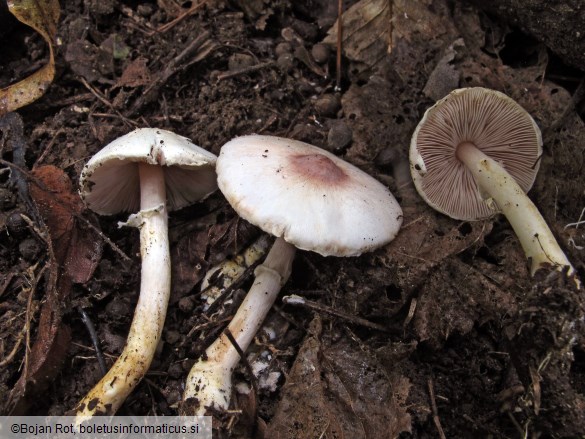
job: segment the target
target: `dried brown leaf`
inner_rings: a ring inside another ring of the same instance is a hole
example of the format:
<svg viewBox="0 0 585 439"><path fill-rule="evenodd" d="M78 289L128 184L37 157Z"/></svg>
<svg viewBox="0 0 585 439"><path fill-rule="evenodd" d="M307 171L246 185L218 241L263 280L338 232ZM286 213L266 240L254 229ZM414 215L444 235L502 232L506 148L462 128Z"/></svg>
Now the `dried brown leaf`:
<svg viewBox="0 0 585 439"><path fill-rule="evenodd" d="M273 418L268 426L266 436L274 439L330 437L361 439L376 437L383 438L395 438L402 432L410 432L411 419L405 408L405 402L410 390L410 383L406 377L389 375L376 359L375 353L365 355L361 348L353 341L346 337L334 343L323 341L321 320L317 316L313 321L307 337L302 345L285 385L282 399Z"/></svg>
<svg viewBox="0 0 585 439"><path fill-rule="evenodd" d="M36 30L45 39L49 46L49 62L39 70L23 80L4 88L0 89L0 115L10 112L33 102L42 96L54 78L55 71L53 43L55 39L60 12L59 0L10 0L8 4L10 12L20 21Z"/></svg>
<svg viewBox="0 0 585 439"><path fill-rule="evenodd" d="M36 337L23 372L18 381L12 390L8 404L9 410L12 414L24 414L33 400L48 387L61 368L70 341L70 328L62 321L63 303L70 294L73 282L85 282L91 277L101 256L102 242L92 229L88 229L86 225L81 226L76 217L83 210L83 205L73 190L71 182L63 171L53 166L44 166L33 170L33 181L29 186L30 193L46 226L49 261L48 265L49 273L45 288L45 299L41 312Z"/></svg>
<svg viewBox="0 0 585 439"><path fill-rule="evenodd" d="M342 44L343 52L350 60L362 62L372 68L390 51L392 9L390 0L362 0L351 7L342 15ZM338 27L337 22L329 31L324 43L332 45L336 44Z"/></svg>

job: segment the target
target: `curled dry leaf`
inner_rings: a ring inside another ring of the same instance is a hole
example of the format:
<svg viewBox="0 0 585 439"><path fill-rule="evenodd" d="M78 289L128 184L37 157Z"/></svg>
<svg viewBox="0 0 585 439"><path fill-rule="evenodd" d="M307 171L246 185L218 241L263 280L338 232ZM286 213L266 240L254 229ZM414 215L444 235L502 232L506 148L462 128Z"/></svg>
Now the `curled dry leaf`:
<svg viewBox="0 0 585 439"><path fill-rule="evenodd" d="M40 69L28 77L7 87L0 89L0 115L13 111L33 102L42 96L53 79L55 72L53 43L55 39L60 11L59 0L9 0L8 6L11 13L20 21L36 30L47 42L49 46L49 62Z"/></svg>
<svg viewBox="0 0 585 439"><path fill-rule="evenodd" d="M62 320L64 307L63 303L69 295L73 284L85 282L91 277L101 257L102 243L94 230L78 220L79 215L83 209L83 203L73 191L70 179L63 171L53 166L44 166L33 170L33 182L29 186L30 194L45 224L48 235L45 239L48 249L48 274L46 283L44 301L39 320L36 338L30 352L22 374L12 390L8 402L8 412L15 415L25 414L29 406L51 383L60 370L70 342L70 328Z"/></svg>
<svg viewBox="0 0 585 439"><path fill-rule="evenodd" d="M30 187L31 194L48 228L57 262L62 265L64 274L70 277L74 283L85 283L90 279L101 257L103 242L94 230L84 222L79 221L79 215L84 211L84 206L77 193L74 192L70 179L63 171L53 166L42 166L34 170L33 174L45 187L33 184ZM95 217L91 217L95 222Z"/></svg>

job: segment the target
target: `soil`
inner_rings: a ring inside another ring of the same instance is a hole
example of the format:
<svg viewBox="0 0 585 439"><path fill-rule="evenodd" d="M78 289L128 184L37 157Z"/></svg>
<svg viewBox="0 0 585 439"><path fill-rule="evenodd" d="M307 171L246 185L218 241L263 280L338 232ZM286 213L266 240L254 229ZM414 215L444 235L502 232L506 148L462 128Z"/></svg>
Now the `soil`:
<svg viewBox="0 0 585 439"><path fill-rule="evenodd" d="M321 0L208 1L195 10L191 1L77 0L62 2L56 48L56 76L43 98L2 119L0 134L0 414L62 414L72 409L102 376L83 313L92 321L108 367L123 348L139 287L140 260L137 231L116 226L126 216L98 217L84 208L75 191L81 168L104 145L137 127L157 127L177 132L217 155L224 143L238 135L258 133L295 138L330 150L389 186L404 210L403 227L394 242L359 258L328 258L300 251L281 297L298 293L317 307L286 305L280 298L247 355L258 389L252 390L250 376L243 364L237 369L233 411L218 414L218 437L296 438L581 437L585 431L585 296L564 273L543 269L531 278L524 253L504 217L477 222L457 222L426 206L411 184L407 160L410 137L427 107L456 87L483 86L507 93L532 115L543 131L544 150L537 179L530 194L581 277L585 279L585 224L579 224L585 203L583 72L539 42L547 40L507 24L505 11L494 17L465 2L437 0L360 1L361 18L346 22L340 81L336 83L336 2ZM206 270L237 255L263 234L239 218L219 192L197 205L172 213L170 221L173 273L173 291L162 339L149 373L125 402L120 414L175 415L189 368L228 321L250 285L251 270L208 309L200 288ZM0 9L0 84L7 86L47 63L48 51L44 38ZM347 17L357 1L344 1Z"/></svg>

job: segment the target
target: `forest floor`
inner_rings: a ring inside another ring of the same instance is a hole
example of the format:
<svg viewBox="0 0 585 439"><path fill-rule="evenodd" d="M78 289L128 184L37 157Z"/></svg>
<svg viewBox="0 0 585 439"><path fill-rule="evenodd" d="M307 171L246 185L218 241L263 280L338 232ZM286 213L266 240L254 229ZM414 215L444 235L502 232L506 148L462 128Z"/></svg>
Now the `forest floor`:
<svg viewBox="0 0 585 439"><path fill-rule="evenodd" d="M43 97L2 122L0 132L0 414L62 414L73 408L102 376L80 309L93 321L108 367L122 350L139 290L140 266L138 231L116 226L127 216L99 217L84 208L76 194L81 168L102 146L140 126L172 130L217 155L224 143L237 136L253 133L290 137L328 149L389 186L404 210L403 226L397 238L384 248L357 258L327 258L308 252L298 252L291 277L280 296L297 294L319 304L319 310L277 302L246 358L256 373L258 395L251 390L250 378L243 365L236 370L233 410L221 417L223 437L310 438L463 438L580 437L585 431L585 299L560 272L543 270L531 278L523 249L503 216L477 222L459 222L434 211L417 195L409 175L408 152L412 133L427 108L454 88L480 86L504 92L529 111L543 131L544 149L539 173L530 195L578 272L585 276L585 225L576 225L585 206L584 110L572 99L584 73L566 65L538 41L467 4L444 0L346 1L340 88L336 89L336 2L321 0L208 1L195 10L191 1L75 0L62 2L56 44L56 76ZM187 372L235 311L251 281L246 279L208 310L200 288L206 270L239 253L261 236L261 231L238 218L219 191L200 204L175 212L169 217L174 285L162 339L150 372L122 406L121 414L176 415ZM40 35L5 14L0 16L0 84L5 87L47 63L47 45ZM11 162L23 172L7 172Z"/></svg>

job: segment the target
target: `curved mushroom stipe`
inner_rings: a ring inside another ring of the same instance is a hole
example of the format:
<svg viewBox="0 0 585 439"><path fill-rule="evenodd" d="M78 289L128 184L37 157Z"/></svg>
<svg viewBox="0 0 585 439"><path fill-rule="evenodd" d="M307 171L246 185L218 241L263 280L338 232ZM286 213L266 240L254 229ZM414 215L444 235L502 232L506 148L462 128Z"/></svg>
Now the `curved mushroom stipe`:
<svg viewBox="0 0 585 439"><path fill-rule="evenodd" d="M96 154L85 166L80 179L80 195L89 207L104 215L140 209L138 213L132 214L124 225L136 227L140 229L140 249L142 261L140 293L126 343L122 353L108 372L79 403L76 408L76 424L80 424L96 415L113 415L148 371L162 333L170 294L171 276L167 210L175 209L204 198L216 189L214 168L216 156L194 145L186 138L164 130L146 128L136 130L112 142Z"/></svg>
<svg viewBox="0 0 585 439"><path fill-rule="evenodd" d="M511 224L531 264L531 275L544 266L551 265L561 269L568 267L568 274L574 274L575 270L557 242L539 211L526 194L534 182L538 169L542 152L542 140L539 128L530 115L512 99L497 91L477 87L456 90L427 110L413 135L410 150L411 172L417 191L430 206L454 219L475 220L487 218L498 213L503 213ZM576 285L580 288L580 281L575 278Z"/></svg>
<svg viewBox="0 0 585 439"><path fill-rule="evenodd" d="M217 166L219 187L228 201L240 216L269 233L277 237L263 264L255 270L255 281L228 328L242 351L246 351L289 276L296 248L314 251L325 256L355 256L382 246L394 239L402 223L402 210L388 189L369 175L326 151L299 141L268 136L244 136L231 141L222 147ZM204 415L210 407L225 411L229 406L232 389L231 375L240 358L227 336L222 334L205 352L192 368L188 376L180 410L184 415Z"/></svg>

